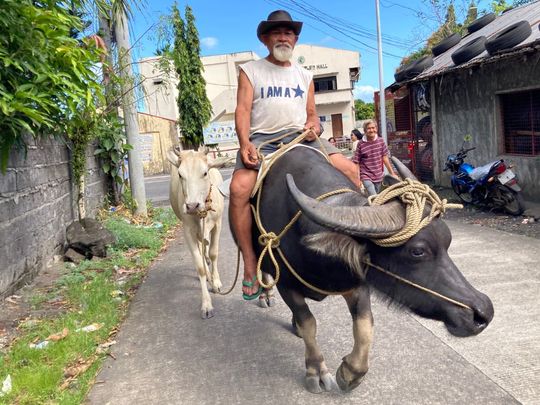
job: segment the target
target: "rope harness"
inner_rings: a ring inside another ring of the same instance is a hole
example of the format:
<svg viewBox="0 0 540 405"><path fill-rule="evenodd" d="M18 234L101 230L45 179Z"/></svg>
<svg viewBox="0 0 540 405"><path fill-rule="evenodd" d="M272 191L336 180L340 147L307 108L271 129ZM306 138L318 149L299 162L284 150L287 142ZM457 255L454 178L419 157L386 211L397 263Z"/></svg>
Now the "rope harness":
<svg viewBox="0 0 540 405"><path fill-rule="evenodd" d="M258 242L263 248L257 263L257 280L263 288L270 289L278 283L280 276L280 268L273 251L275 249L288 270L305 286L316 292L326 295L342 295L352 291L330 291L319 288L302 278L294 269L279 246L281 239L296 222L303 213L300 209L279 234L266 231L260 217L260 199L262 192L263 181L273 164L295 145L301 143L310 131L308 130L286 145L281 145L277 152L265 159L260 153L260 149L265 145L280 140L295 132L290 132L260 144L257 151L261 164L260 175L250 197L257 195L256 206L250 205L260 234ZM462 204L449 204L446 199L441 200L437 194L427 185L411 179L406 179L387 188L377 195L368 198L370 205L381 205L395 198L399 198L406 207L406 223L402 229L389 237L371 239L375 244L385 247L393 247L402 245L426 226L436 217L444 213L447 208L462 208ZM372 263L369 259L362 260L366 265L400 281L446 301L466 309L472 310L469 306L437 292L406 279ZM274 267L275 275L273 282L267 283L263 282L262 268L262 262L267 253ZM334 195L354 191L350 189L339 189L321 195L315 199L319 201ZM427 217L422 217L427 203L432 207ZM317 138L328 161L330 159L319 138ZM239 262L237 262L237 277L238 275Z"/></svg>

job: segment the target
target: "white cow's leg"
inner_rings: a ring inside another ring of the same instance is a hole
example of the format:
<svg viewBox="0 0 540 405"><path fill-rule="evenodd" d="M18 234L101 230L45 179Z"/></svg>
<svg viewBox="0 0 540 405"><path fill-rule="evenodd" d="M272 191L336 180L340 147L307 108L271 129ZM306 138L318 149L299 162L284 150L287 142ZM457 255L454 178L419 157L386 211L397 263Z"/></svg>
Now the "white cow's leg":
<svg viewBox="0 0 540 405"><path fill-rule="evenodd" d="M367 372L369 367L369 353L371 346L373 334L373 319L370 304L369 287L363 286L344 296L353 319L353 328L354 346L352 352L344 357L342 362L336 374L338 385L344 391L350 391L358 386Z"/></svg>
<svg viewBox="0 0 540 405"><path fill-rule="evenodd" d="M210 318L214 316L214 312L209 292L208 291L207 284L206 263L202 262L206 259L201 256L200 243L197 243L195 236L186 231L185 236L186 242L191 252L197 272L199 277L202 296L201 317L204 319Z"/></svg>
<svg viewBox="0 0 540 405"><path fill-rule="evenodd" d="M216 293L220 292L222 285L219 274L217 265L219 249L219 240L221 229L221 219L216 222L216 223L210 234L210 245L208 250L208 254L210 259L212 270L211 287L213 292Z"/></svg>
<svg viewBox="0 0 540 405"><path fill-rule="evenodd" d="M335 382L328 370L321 352L316 340L316 321L307 304L304 297L295 291L288 290L284 288L279 288L280 294L293 313L293 318L300 334L304 341L305 345L305 354L306 374L305 381L307 390L313 393L320 393L324 390L329 391L335 386Z"/></svg>

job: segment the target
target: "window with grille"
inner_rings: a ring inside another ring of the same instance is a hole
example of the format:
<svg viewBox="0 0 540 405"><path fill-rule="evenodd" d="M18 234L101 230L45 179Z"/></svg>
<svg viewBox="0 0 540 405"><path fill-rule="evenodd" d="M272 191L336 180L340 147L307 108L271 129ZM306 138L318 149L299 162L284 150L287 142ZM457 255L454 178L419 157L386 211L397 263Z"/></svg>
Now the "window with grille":
<svg viewBox="0 0 540 405"><path fill-rule="evenodd" d="M511 154L533 156L540 155L540 89L506 94L500 95L504 142L504 153Z"/></svg>
<svg viewBox="0 0 540 405"><path fill-rule="evenodd" d="M330 77L314 78L314 89L315 93L337 90L337 83L336 76L332 76Z"/></svg>

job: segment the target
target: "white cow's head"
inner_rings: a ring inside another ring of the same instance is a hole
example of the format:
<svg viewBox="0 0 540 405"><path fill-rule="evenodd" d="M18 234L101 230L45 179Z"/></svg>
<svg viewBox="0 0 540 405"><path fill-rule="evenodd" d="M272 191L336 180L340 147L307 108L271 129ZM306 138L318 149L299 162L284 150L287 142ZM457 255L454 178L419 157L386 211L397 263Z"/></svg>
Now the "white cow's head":
<svg viewBox="0 0 540 405"><path fill-rule="evenodd" d="M171 172L171 176L178 176L179 186L174 192L179 194L179 201L183 202L182 207L178 207L185 213L190 214L196 214L204 210L210 193L211 183L209 171L212 166L207 160L208 148L197 151L189 150L181 151L176 147L172 150L169 150L167 156L174 168Z"/></svg>

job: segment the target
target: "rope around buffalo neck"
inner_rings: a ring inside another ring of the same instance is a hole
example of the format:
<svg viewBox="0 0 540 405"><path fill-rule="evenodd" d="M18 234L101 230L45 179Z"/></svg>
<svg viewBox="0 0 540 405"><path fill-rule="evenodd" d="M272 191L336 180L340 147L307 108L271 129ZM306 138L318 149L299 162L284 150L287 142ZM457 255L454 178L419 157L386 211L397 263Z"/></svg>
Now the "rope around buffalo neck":
<svg viewBox="0 0 540 405"><path fill-rule="evenodd" d="M368 197L369 205L382 205L395 198L399 198L406 207L406 219L405 226L400 230L391 236L382 238L370 238L374 243L380 246L387 247L392 247L399 246L403 244L427 225L437 216L444 213L447 208L464 208L461 204L449 204L446 199L441 200L439 196L427 185L412 179L405 179L405 180L391 186L384 190L379 194ZM431 204L431 209L429 214L423 218L423 213L427 203Z"/></svg>

